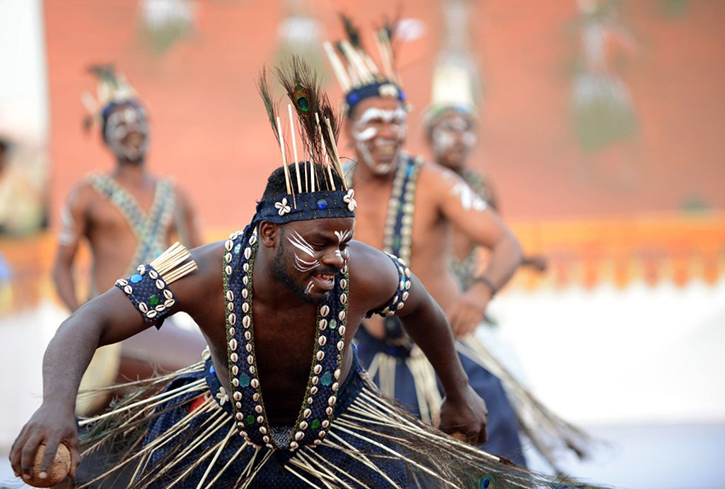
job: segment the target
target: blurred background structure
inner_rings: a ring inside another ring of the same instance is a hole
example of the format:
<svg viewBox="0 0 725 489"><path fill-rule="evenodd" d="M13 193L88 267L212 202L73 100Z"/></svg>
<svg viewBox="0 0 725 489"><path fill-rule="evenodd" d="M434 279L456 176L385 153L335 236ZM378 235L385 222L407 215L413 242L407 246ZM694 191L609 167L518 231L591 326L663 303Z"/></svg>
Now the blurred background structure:
<svg viewBox="0 0 725 489"><path fill-rule="evenodd" d="M725 176L725 2L706 0L551 0L543 1L467 0L470 42L481 77L480 142L474 162L495 183L504 218L513 225L527 252L547 255L551 266L544 276L521 271L490 308L506 344L516 352L525 381L545 403L568 419L583 424L608 442L592 462L568 465L573 473L619 486L645 488L722 488L725 472L719 457L725 447ZM83 132L81 94L96 85L85 69L94 62L112 62L125 72L145 102L153 128L148 167L157 174L171 175L190 192L209 241L218 239L247 223L269 170L279 164L255 84L259 71L292 53L302 54L321 70L332 97L341 97L323 60L320 40L340 35L339 12L346 12L371 25L397 13L395 3L379 0L0 0L0 365L5 402L0 411L0 452L4 453L40 399L40 355L63 316L47 275L53 256L60 209L74 183L91 171L112 169L113 161L96 132ZM407 41L402 45L400 71L413 109L409 121L409 152L424 151L421 115L429 99L433 65L444 41L446 19L462 0L411 0L399 4Z"/></svg>

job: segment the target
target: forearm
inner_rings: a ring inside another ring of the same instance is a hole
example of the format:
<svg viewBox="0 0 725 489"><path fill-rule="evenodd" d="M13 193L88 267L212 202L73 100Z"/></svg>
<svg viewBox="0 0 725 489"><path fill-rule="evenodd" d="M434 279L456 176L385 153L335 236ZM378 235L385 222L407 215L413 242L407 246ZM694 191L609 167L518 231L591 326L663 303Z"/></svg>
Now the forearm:
<svg viewBox="0 0 725 489"><path fill-rule="evenodd" d="M410 337L421 349L434 368L442 384L447 397L451 399L460 397L468 384L468 378L463 369L455 349L454 339L445 315L438 305L432 299L420 305L412 313L400 318L406 331Z"/></svg>
<svg viewBox="0 0 725 489"><path fill-rule="evenodd" d="M66 306L72 312L76 311L79 306L75 291L75 283L72 272L69 268L61 266L56 266L53 273L53 278L56 289L58 295Z"/></svg>
<svg viewBox="0 0 725 489"><path fill-rule="evenodd" d="M82 377L91 360L96 349L99 345L102 333L102 320L94 315L86 306L62 323L46 350L43 361L43 401L66 409L75 410L75 402Z"/></svg>
<svg viewBox="0 0 725 489"><path fill-rule="evenodd" d="M486 278L495 288L492 293L502 288L509 281L523 261L523 255L521 247L517 239L513 235L509 234L501 238L491 249L490 258L486 267L481 276Z"/></svg>

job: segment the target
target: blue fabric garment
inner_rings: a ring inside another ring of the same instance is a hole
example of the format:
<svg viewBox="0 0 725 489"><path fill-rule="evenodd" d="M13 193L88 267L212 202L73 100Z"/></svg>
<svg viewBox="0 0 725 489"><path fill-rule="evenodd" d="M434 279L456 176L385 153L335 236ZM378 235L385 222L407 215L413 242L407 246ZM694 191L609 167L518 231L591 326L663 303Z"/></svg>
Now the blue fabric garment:
<svg viewBox="0 0 725 489"><path fill-rule="evenodd" d="M270 488L302 488L308 485L285 469L285 465L295 453L287 450L276 450L260 470L249 487ZM321 445L313 448L319 455L332 464L343 468L351 475L371 487L390 487L384 478L348 455L344 451ZM189 413L191 403L201 395L198 391L184 396L179 396L156 410L162 413L150 425L144 443L145 447ZM175 441L153 451L146 470L152 470L173 463L174 457L172 452L180 446L187 446L198 439L197 433L202 431L210 416L205 414L194 418L188 428ZM408 486L408 471L402 461L389 458L380 448L354 437L339 434L347 442L378 463L382 460L387 476L403 487ZM355 353L351 370L340 389L335 411L335 418L345 413L363 389L365 383L361 376L362 369ZM213 487L228 488L237 487L239 477L247 466L255 452L254 448L246 448L223 473ZM205 371L181 377L168 386L167 392L204 377L212 395L219 392L220 383L213 371L211 362L207 361ZM242 446L243 439L237 435L232 437L215 463L204 484L208 484ZM210 451L215 452L213 447L224 439L230 428L226 425L186 457L182 470ZM196 488L214 455L212 454L186 477L182 483L173 487ZM151 487L166 487L175 477L169 476ZM223 407L228 415L232 417L232 410L229 402L224 402ZM270 451L263 447L257 457L257 462ZM305 477L317 483L320 483L305 472ZM360 486L353 481L347 480L354 487Z"/></svg>
<svg viewBox="0 0 725 489"><path fill-rule="evenodd" d="M468 377L471 387L485 400L488 411L487 442L479 447L486 451L509 459L519 465L526 466L519 437L519 425L514 411L498 378L474 361L459 353L459 358ZM411 352L407 347L400 345L392 345L369 334L364 327L359 327L356 337L360 361L364 368L368 368L377 354L382 352L397 359L395 377L395 398L407 411L420 418L413 374L404 361ZM442 386L438 380L438 388L443 396ZM373 380L377 385L379 381L377 374Z"/></svg>

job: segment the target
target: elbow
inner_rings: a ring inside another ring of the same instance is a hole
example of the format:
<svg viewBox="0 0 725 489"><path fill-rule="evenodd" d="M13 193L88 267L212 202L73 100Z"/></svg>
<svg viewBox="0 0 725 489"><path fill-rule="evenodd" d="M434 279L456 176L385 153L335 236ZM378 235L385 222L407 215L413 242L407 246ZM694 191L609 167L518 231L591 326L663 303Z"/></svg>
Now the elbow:
<svg viewBox="0 0 725 489"><path fill-rule="evenodd" d="M524 254L522 246L518 238L512 233L508 234L509 247L512 259L512 260L516 265L517 268L522 265L524 261Z"/></svg>
<svg viewBox="0 0 725 489"><path fill-rule="evenodd" d="M56 262L53 267L51 271L51 276L56 289L60 289L61 278L63 274L62 267L60 263Z"/></svg>

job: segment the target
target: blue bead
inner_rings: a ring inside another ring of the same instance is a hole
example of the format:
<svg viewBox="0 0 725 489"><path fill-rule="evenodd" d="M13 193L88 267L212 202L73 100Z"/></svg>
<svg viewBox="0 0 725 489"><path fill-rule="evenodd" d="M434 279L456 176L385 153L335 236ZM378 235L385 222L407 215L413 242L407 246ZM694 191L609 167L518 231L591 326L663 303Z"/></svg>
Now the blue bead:
<svg viewBox="0 0 725 489"><path fill-rule="evenodd" d="M349 94L348 98L350 102L355 103L359 100L359 96L357 94L353 93L352 93L350 94Z"/></svg>
<svg viewBox="0 0 725 489"><path fill-rule="evenodd" d="M135 274L131 276L130 281L135 284L140 282L144 279L143 278L140 274Z"/></svg>
<svg viewBox="0 0 725 489"><path fill-rule="evenodd" d="M211 375L215 375L215 370L214 365L211 365L210 369L209 370Z"/></svg>
<svg viewBox="0 0 725 489"><path fill-rule="evenodd" d="M317 208L320 210L324 210L328 208L328 204L326 200L325 199L321 199L317 201Z"/></svg>

